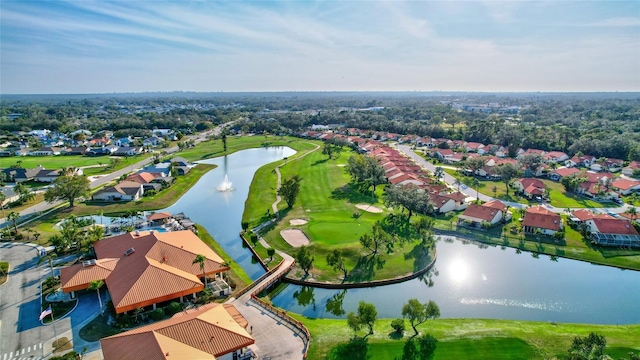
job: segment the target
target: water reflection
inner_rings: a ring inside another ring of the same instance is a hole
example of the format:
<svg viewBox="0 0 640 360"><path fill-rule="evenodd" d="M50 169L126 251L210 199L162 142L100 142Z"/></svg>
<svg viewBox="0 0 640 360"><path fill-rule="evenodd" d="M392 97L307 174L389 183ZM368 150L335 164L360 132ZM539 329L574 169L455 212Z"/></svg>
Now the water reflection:
<svg viewBox="0 0 640 360"><path fill-rule="evenodd" d="M371 302L376 305L379 317L394 318L401 316L401 307L411 298L432 299L439 304L443 318L488 318L605 324L624 324L640 322L640 312L636 311L640 298L640 272L627 271L561 258L545 261L514 253L501 251L499 247L476 246L473 242L448 240L437 242L438 256L437 264L440 271L434 269L424 276L404 283L372 288L341 290L315 289L313 293L314 305L303 305L300 301L300 287L289 285L271 300L276 306L312 317L344 317L346 313L356 310L359 301ZM603 304L615 304L615 306L603 306ZM313 306L322 303L326 306ZM293 294L298 292L296 299Z"/></svg>

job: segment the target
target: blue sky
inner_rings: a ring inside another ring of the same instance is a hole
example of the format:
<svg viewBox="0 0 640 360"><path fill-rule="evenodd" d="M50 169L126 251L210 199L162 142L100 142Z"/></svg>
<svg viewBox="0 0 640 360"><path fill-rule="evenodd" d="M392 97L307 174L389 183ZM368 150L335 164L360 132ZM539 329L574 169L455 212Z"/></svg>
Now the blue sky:
<svg viewBox="0 0 640 360"><path fill-rule="evenodd" d="M164 91L577 91L640 91L640 1L259 1L255 2L233 1L21 1L1 0L0 8L0 93L90 93Z"/></svg>

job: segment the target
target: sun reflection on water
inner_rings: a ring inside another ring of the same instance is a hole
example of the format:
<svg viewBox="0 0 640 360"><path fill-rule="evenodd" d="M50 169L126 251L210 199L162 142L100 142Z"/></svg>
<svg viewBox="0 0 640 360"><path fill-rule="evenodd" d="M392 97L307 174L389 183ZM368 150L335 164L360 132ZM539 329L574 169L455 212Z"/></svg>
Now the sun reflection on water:
<svg viewBox="0 0 640 360"><path fill-rule="evenodd" d="M451 278L457 283L462 283L468 280L470 274L469 267L466 261L462 258L458 258L451 262L448 268Z"/></svg>

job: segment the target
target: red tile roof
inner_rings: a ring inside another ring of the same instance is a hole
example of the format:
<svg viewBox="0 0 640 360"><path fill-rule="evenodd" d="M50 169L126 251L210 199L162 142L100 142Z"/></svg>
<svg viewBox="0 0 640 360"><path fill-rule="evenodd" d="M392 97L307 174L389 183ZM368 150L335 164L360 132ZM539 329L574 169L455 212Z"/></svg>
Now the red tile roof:
<svg viewBox="0 0 640 360"><path fill-rule="evenodd" d="M494 208L475 204L469 204L467 208L459 217L466 217L475 220L475 219L488 222L494 219L499 210Z"/></svg>
<svg viewBox="0 0 640 360"><path fill-rule="evenodd" d="M507 208L505 204L500 201L496 199L493 200L488 202L482 205L482 206L487 207L489 207L505 212Z"/></svg>
<svg viewBox="0 0 640 360"><path fill-rule="evenodd" d="M628 190L632 188L640 186L640 181L624 179L625 178L619 178L611 182L611 186L624 191L624 190Z"/></svg>
<svg viewBox="0 0 640 360"><path fill-rule="evenodd" d="M554 170L552 173L558 174L560 177L564 177L580 173L580 170L576 168L568 168L562 167Z"/></svg>
<svg viewBox="0 0 640 360"><path fill-rule="evenodd" d="M146 184L149 183L157 177L151 173L147 172L141 172L143 173L139 173L133 174L128 176L125 180L134 182L142 184Z"/></svg>
<svg viewBox="0 0 640 360"><path fill-rule="evenodd" d="M167 212L158 212L160 213L155 213L147 215L146 216L147 220L152 221L170 218L172 216L171 213Z"/></svg>
<svg viewBox="0 0 640 360"><path fill-rule="evenodd" d="M637 231L630 221L626 219L621 219L613 218L609 219L599 218L591 219L595 225L600 233L607 234L619 234L634 235L638 235Z"/></svg>
<svg viewBox="0 0 640 360"><path fill-rule="evenodd" d="M578 219L583 222L589 220L596 218L606 218L613 219L613 217L607 214L596 214L586 209L580 209L572 211L572 216Z"/></svg>
<svg viewBox="0 0 640 360"><path fill-rule="evenodd" d="M527 209L524 217L523 225L529 227L545 229L557 231L560 230L561 219L560 215L556 214L545 208L541 206L535 206Z"/></svg>
<svg viewBox="0 0 640 360"><path fill-rule="evenodd" d="M103 239L93 244L98 259L118 259L114 268L106 277L105 281L117 313L132 310L136 308L194 293L203 289L204 285L199 278L202 274L199 264L192 264L197 254L206 256L205 272L209 275L225 271L229 269L224 260L189 230L173 232L155 233L148 232L130 233ZM63 281L63 291L68 292L79 289L70 287L73 282L65 277ZM128 255L124 252L130 249L135 250Z"/></svg>
<svg viewBox="0 0 640 360"><path fill-rule="evenodd" d="M232 305L208 304L195 309L182 312L175 315L169 319L112 336L100 340L104 357L109 360L132 359L214 359L256 343L246 329L247 322Z"/></svg>

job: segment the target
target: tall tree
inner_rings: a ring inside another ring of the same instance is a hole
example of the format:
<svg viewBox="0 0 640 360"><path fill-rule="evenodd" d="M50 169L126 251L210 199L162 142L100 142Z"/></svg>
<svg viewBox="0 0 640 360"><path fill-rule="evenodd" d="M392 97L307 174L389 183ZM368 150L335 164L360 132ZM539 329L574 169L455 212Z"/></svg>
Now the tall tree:
<svg viewBox="0 0 640 360"><path fill-rule="evenodd" d="M362 246L366 248L370 251L369 255L375 257L378 253L379 249L393 241L393 237L385 231L379 223L376 223L373 227L371 234L365 234L360 237L359 241Z"/></svg>
<svg viewBox="0 0 640 360"><path fill-rule="evenodd" d="M103 314L103 310L101 298L100 293L100 288L104 285L104 281L102 280L94 280L89 283L88 290L96 290L98 296L101 314Z"/></svg>
<svg viewBox="0 0 640 360"><path fill-rule="evenodd" d="M422 304L417 299L413 298L403 305L402 312L403 317L408 319L416 335L418 335L417 326L425 322L430 319L434 319L440 317L440 310L438 306L434 301L430 300L429 302Z"/></svg>
<svg viewBox="0 0 640 360"><path fill-rule="evenodd" d="M12 213L11 211L7 217L7 220L13 222L14 232L14 234L17 234L18 232L17 222L20 217L20 214L12 211Z"/></svg>
<svg viewBox="0 0 640 360"><path fill-rule="evenodd" d="M390 186L386 188L384 201L387 206L392 207L400 206L408 211L408 218L409 220L414 212L425 215L433 213L434 209L434 205L428 193L414 184L402 185Z"/></svg>
<svg viewBox="0 0 640 360"><path fill-rule="evenodd" d="M324 144L322 152L322 154L326 155L331 159L334 153L334 145L332 144L328 141L327 140Z"/></svg>
<svg viewBox="0 0 640 360"><path fill-rule="evenodd" d="M346 266L344 262L344 257L342 253L339 249L335 249L327 255L326 259L328 265L333 267L334 271L342 271L344 276L342 281L346 280L348 274Z"/></svg>
<svg viewBox="0 0 640 360"><path fill-rule="evenodd" d="M437 181L441 181L444 176L444 169L441 167L439 166L435 168L434 177L435 177Z"/></svg>
<svg viewBox="0 0 640 360"><path fill-rule="evenodd" d="M634 206L632 206L628 208L624 213L630 215L631 220L635 220L637 219L638 211L636 207Z"/></svg>
<svg viewBox="0 0 640 360"><path fill-rule="evenodd" d="M437 341L431 334L425 334L417 339L419 346L418 355L416 359L419 360L432 360L434 356L436 348Z"/></svg>
<svg viewBox="0 0 640 360"><path fill-rule="evenodd" d="M465 161L464 166L464 168L470 171L472 175L473 176L477 175L476 172L481 169L485 166L485 161L483 158L477 157L472 157L474 158L469 158Z"/></svg>
<svg viewBox="0 0 640 360"><path fill-rule="evenodd" d="M376 186L387 183L386 175L384 169L377 159L373 157L365 155L354 155L349 158L346 170L355 182L357 183L366 185L367 189L372 186L374 191L376 190Z"/></svg>
<svg viewBox="0 0 640 360"><path fill-rule="evenodd" d="M377 310L374 304L360 301L358 306L357 313L351 312L347 315L347 320L348 326L352 328L356 333L361 327L366 326L369 330L369 334L374 334L373 327L377 319Z"/></svg>
<svg viewBox="0 0 640 360"><path fill-rule="evenodd" d="M47 202L52 202L58 200L65 200L69 202L69 207L73 207L75 199L81 197L88 196L90 189L90 182L85 176L77 175L64 175L58 177L54 182L52 187L47 190L44 197Z"/></svg>
<svg viewBox="0 0 640 360"><path fill-rule="evenodd" d="M509 195L509 191L510 185L511 180L519 176L520 170L514 165L510 163L504 163L506 164L499 165L495 168L496 174L500 176L502 182L505 183L506 189L506 194Z"/></svg>
<svg viewBox="0 0 640 360"><path fill-rule="evenodd" d="M606 346L606 338L602 335L592 332L586 337L575 337L569 350L569 355L568 359L573 360L597 360L612 359L604 354L604 350Z"/></svg>
<svg viewBox="0 0 640 360"><path fill-rule="evenodd" d="M295 254L295 258L299 265L303 270L308 277L309 271L312 267L313 262L314 258L311 252L307 246L301 246Z"/></svg>
<svg viewBox="0 0 640 360"><path fill-rule="evenodd" d="M192 264L199 264L201 270L203 274L204 282L204 287L206 290L207 286L207 278L205 270L206 257L205 256L201 254L197 254L194 259L193 258Z"/></svg>
<svg viewBox="0 0 640 360"><path fill-rule="evenodd" d="M292 208L299 193L300 189L300 183L302 179L299 175L295 175L282 183L277 193L284 198L287 204L288 208Z"/></svg>
<svg viewBox="0 0 640 360"><path fill-rule="evenodd" d="M545 161L542 155L536 153L527 154L522 156L518 161L519 164L524 167L528 170L533 174L535 174L538 167Z"/></svg>

